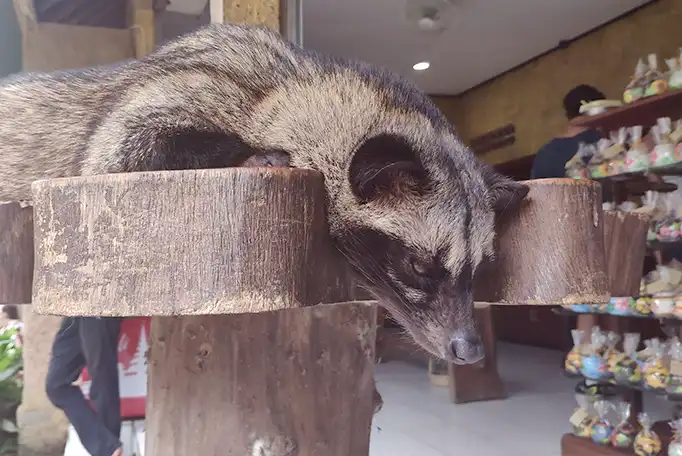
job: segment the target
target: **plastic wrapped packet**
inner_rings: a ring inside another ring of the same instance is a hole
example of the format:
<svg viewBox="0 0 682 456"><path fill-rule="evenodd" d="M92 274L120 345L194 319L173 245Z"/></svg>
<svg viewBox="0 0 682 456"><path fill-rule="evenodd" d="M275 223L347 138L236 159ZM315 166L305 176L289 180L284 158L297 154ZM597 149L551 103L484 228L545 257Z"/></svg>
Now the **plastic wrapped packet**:
<svg viewBox="0 0 682 456"><path fill-rule="evenodd" d="M568 373L573 374L579 375L582 364L582 360L581 345L584 332L576 329L571 331L573 342L573 348L569 352L566 357L565 362L565 369Z"/></svg>
<svg viewBox="0 0 682 456"><path fill-rule="evenodd" d="M682 118L675 121L673 130L670 135L670 140L674 147L674 156L678 161L682 161Z"/></svg>
<svg viewBox="0 0 682 456"><path fill-rule="evenodd" d="M673 242L679 239L682 235L680 222L677 216L677 212L673 205L673 201L670 197L670 195L666 195L663 199L665 210L665 215L656 223L655 228L658 240L662 242Z"/></svg>
<svg viewBox="0 0 682 456"><path fill-rule="evenodd" d="M620 340L620 336L616 333L612 331L607 333L606 348L604 356L607 366L606 372L603 378L605 380L609 380L615 383L615 373L617 364L623 355L624 354L615 348Z"/></svg>
<svg viewBox="0 0 682 456"><path fill-rule="evenodd" d="M589 157L587 164L587 166L589 173L592 178L598 178L605 177L608 170L608 164L604 158L600 154L597 144L585 144L583 147L581 152L584 157Z"/></svg>
<svg viewBox="0 0 682 456"><path fill-rule="evenodd" d="M628 130L626 127L621 127L619 130L610 132L610 136L611 144L608 149L604 153L607 157L607 161L608 165L607 170L607 174L610 176L621 174L625 172L625 155L626 151L625 144L627 140Z"/></svg>
<svg viewBox="0 0 682 456"><path fill-rule="evenodd" d="M670 342L669 346L670 362L670 380L667 388L668 398L672 400L678 401L682 400L682 343L677 337L673 337Z"/></svg>
<svg viewBox="0 0 682 456"><path fill-rule="evenodd" d="M594 149L586 146L588 145L581 142L579 144L577 153L565 164L566 176L575 179L590 179L590 174L586 164L590 162L594 153Z"/></svg>
<svg viewBox="0 0 682 456"><path fill-rule="evenodd" d="M630 297L612 297L609 302L608 313L613 315L626 316L632 314L635 303L634 298Z"/></svg>
<svg viewBox="0 0 682 456"><path fill-rule="evenodd" d="M585 378L593 380L600 380L607 374L607 367L606 362L603 356L607 337L598 327L593 327L590 340L590 344L587 348L587 354L583 357L580 372Z"/></svg>
<svg viewBox="0 0 682 456"><path fill-rule="evenodd" d="M657 54L648 54L648 62L649 68L646 74L647 86L644 93L645 97L657 95L664 93L668 90L668 78L659 70Z"/></svg>
<svg viewBox="0 0 682 456"><path fill-rule="evenodd" d="M672 120L668 117L658 118L657 123L651 130L654 138L655 145L650 154L650 165L656 167L668 166L680 161L675 156L675 149L674 145L671 141L670 136L672 132Z"/></svg>
<svg viewBox="0 0 682 456"><path fill-rule="evenodd" d="M674 89L678 89L682 88L682 47L678 58L672 58L665 61L668 65L670 74L669 76L668 83L669 88Z"/></svg>
<svg viewBox="0 0 682 456"><path fill-rule="evenodd" d="M677 419L669 423L671 427L672 431L672 438L669 444L668 449L668 456L682 456L682 419Z"/></svg>
<svg viewBox="0 0 682 456"><path fill-rule="evenodd" d="M587 396L580 394L576 394L575 396L578 406L574 411L569 420L572 426L574 435L581 437L589 438L591 435L591 427L596 418L595 413L590 404Z"/></svg>
<svg viewBox="0 0 682 456"><path fill-rule="evenodd" d="M631 140L631 144L629 149L626 154L625 165L625 170L628 172L635 172L648 170L649 164L649 160L648 151L642 139L642 126L634 126L630 128L629 133Z"/></svg>
<svg viewBox="0 0 682 456"><path fill-rule="evenodd" d="M612 161L616 154L617 150L613 148L614 144L612 140L605 138L601 138L596 144L597 149L598 153L602 160L602 162L599 166L599 174L604 176L608 176L612 175L612 170L614 167L613 161Z"/></svg>
<svg viewBox="0 0 682 456"><path fill-rule="evenodd" d="M632 103L643 97L646 86L646 79L645 79L647 67L641 59L639 59L635 68L634 74L631 78L631 80L627 86L623 95L623 101L626 103Z"/></svg>
<svg viewBox="0 0 682 456"><path fill-rule="evenodd" d="M608 446L614 429L609 416L614 406L608 401L604 400L600 400L595 403L594 406L598 416L597 420L593 422L590 433L591 439L596 443Z"/></svg>
<svg viewBox="0 0 682 456"><path fill-rule="evenodd" d="M617 448L630 448L632 445L637 432L635 428L630 421L630 413L631 405L628 403L623 401L616 404L615 409L619 421L616 427L615 427L611 436L611 445Z"/></svg>
<svg viewBox="0 0 682 456"><path fill-rule="evenodd" d="M637 333L626 333L623 338L623 356L617 361L614 376L617 383L626 385L628 384L635 385L639 385L642 379L641 369L636 359L637 351L640 339L640 335Z"/></svg>
<svg viewBox="0 0 682 456"><path fill-rule="evenodd" d="M642 369L644 382L645 387L650 390L659 391L665 391L669 382L669 368L666 362L665 355L665 345L658 337L650 340L650 353L648 358L645 362Z"/></svg>
<svg viewBox="0 0 682 456"><path fill-rule="evenodd" d="M636 314L641 315L649 315L652 313L653 299L647 296L643 296L638 298L635 302L635 307L634 309Z"/></svg>
<svg viewBox="0 0 682 456"><path fill-rule="evenodd" d="M645 413L643 412L638 415L638 420L642 428L635 438L633 446L636 456L657 456L661 450L661 441L657 434L652 429L653 423L650 417Z"/></svg>

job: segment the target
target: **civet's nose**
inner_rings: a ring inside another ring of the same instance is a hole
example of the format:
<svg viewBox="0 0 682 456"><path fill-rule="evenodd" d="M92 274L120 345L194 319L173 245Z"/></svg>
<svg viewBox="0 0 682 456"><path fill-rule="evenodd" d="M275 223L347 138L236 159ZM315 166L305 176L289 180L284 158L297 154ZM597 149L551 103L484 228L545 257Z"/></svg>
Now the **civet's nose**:
<svg viewBox="0 0 682 456"><path fill-rule="evenodd" d="M457 364L472 364L477 362L484 358L485 354L485 350L481 338L475 334L470 334L466 335L455 335L448 344L447 354L449 359L448 360Z"/></svg>

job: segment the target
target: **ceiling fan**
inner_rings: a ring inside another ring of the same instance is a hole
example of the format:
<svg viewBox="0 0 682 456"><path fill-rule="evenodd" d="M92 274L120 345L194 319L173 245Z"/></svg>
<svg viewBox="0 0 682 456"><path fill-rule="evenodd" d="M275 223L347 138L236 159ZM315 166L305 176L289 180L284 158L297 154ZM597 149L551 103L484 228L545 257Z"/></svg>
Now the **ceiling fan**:
<svg viewBox="0 0 682 456"><path fill-rule="evenodd" d="M421 31L427 33L439 33L446 29L448 25L448 13L454 8L454 0L406 0L406 16L409 22L415 26Z"/></svg>

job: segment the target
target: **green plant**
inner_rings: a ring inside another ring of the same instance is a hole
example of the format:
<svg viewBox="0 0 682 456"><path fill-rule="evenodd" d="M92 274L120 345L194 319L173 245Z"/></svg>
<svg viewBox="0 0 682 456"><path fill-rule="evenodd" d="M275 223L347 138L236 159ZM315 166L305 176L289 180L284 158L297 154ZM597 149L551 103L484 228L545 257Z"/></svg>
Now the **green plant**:
<svg viewBox="0 0 682 456"><path fill-rule="evenodd" d="M16 455L18 431L16 420L16 412L21 400L23 384L18 376L23 368L22 346L17 344L18 336L18 328L10 328L0 332L0 456Z"/></svg>

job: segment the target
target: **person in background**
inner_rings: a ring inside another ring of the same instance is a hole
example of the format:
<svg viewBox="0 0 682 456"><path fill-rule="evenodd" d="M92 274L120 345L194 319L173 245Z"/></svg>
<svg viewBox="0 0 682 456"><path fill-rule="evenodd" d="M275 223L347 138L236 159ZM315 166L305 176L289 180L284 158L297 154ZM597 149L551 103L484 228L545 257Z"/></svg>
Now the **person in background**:
<svg viewBox="0 0 682 456"><path fill-rule="evenodd" d="M122 318L106 317L65 317L52 345L52 356L49 364L46 382L46 391L50 401L64 412L71 423L88 453L93 456L121 456L120 431L121 427L118 364L118 343ZM91 378L90 397L94 406L93 410L79 388L73 384L79 377L85 365Z"/></svg>
<svg viewBox="0 0 682 456"><path fill-rule="evenodd" d="M531 172L531 179L550 178L565 178L565 164L577 153L580 142L589 144L598 142L601 136L598 131L584 127L572 125L570 121L576 117L580 116L579 107L584 103L605 99L605 95L597 89L591 86L582 84L575 87L566 94L563 100L564 111L569 122L566 129L559 135L540 148L535 157Z"/></svg>

